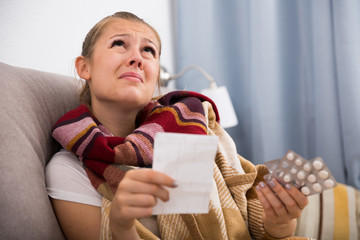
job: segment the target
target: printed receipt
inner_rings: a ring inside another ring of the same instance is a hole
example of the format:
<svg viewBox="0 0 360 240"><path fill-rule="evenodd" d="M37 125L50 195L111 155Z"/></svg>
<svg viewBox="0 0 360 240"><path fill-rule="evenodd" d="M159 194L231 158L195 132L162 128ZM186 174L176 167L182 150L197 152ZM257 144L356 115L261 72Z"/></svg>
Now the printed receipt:
<svg viewBox="0 0 360 240"><path fill-rule="evenodd" d="M162 172L175 179L178 186L175 188L168 188L170 195L170 200L167 202L163 202L159 199L153 210L153 215L164 214L208 213L209 209L210 194L212 189L213 179L214 161L217 149L218 137L214 136L189 134L167 133L159 133L155 136L154 145L153 170Z"/></svg>

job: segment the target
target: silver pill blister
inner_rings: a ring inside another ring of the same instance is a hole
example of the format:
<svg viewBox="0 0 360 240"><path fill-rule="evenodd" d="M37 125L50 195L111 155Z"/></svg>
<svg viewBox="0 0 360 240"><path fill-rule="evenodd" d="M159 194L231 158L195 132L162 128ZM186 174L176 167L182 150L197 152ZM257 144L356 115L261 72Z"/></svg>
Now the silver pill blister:
<svg viewBox="0 0 360 240"><path fill-rule="evenodd" d="M282 159L277 159L270 161L264 163L270 172L264 176L264 180L268 181L274 178L281 184L284 186L285 184L290 183L295 187L301 190L302 193L307 196L323 192L324 190L333 188L337 185L336 181L330 171L321 157L317 157L311 160L305 159L291 150L286 153Z"/></svg>

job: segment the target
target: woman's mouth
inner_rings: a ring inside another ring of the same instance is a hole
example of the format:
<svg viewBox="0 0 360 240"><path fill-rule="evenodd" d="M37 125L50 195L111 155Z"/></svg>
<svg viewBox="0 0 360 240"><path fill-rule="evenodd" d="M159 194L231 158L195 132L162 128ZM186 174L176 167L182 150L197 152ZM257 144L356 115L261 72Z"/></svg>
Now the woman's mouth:
<svg viewBox="0 0 360 240"><path fill-rule="evenodd" d="M125 79L131 81L137 82L141 82L142 83L143 81L143 77L141 75L134 72L124 72L126 73L121 74L119 78L120 79Z"/></svg>

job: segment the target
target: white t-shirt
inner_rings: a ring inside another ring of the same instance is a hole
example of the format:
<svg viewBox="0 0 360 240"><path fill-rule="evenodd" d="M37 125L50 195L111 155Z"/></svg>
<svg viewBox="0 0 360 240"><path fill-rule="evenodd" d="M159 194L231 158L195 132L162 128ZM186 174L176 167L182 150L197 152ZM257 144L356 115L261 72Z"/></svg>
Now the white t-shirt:
<svg viewBox="0 0 360 240"><path fill-rule="evenodd" d="M48 194L51 198L55 199L75 202L85 204L101 207L102 195L94 189L88 177L82 164L76 156L70 152L64 149L63 149L55 154L50 161L46 167L46 183Z"/></svg>
<svg viewBox="0 0 360 240"><path fill-rule="evenodd" d="M51 198L96 206L101 207L102 195L92 186L90 181L81 162L79 160L74 154L63 149L54 155L46 167L46 183L48 194ZM159 237L160 235L157 223L156 216L138 219L141 223L157 236Z"/></svg>

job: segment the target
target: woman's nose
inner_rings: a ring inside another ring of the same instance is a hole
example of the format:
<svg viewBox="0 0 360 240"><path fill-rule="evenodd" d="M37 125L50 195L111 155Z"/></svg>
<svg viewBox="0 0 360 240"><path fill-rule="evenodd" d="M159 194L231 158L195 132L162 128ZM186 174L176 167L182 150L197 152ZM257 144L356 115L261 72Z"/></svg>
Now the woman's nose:
<svg viewBox="0 0 360 240"><path fill-rule="evenodd" d="M128 61L129 66L135 66L141 69L142 69L143 66L141 53L137 50L133 50L131 53L131 55Z"/></svg>

